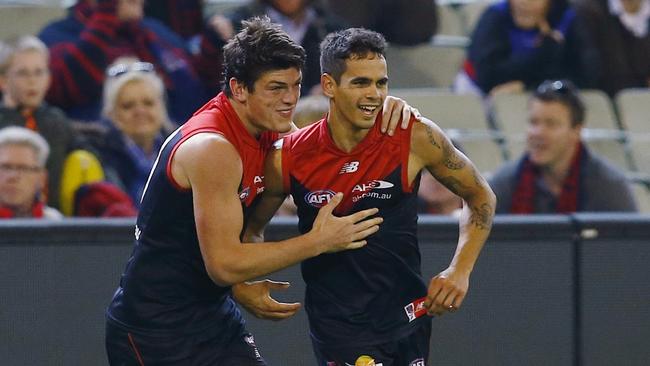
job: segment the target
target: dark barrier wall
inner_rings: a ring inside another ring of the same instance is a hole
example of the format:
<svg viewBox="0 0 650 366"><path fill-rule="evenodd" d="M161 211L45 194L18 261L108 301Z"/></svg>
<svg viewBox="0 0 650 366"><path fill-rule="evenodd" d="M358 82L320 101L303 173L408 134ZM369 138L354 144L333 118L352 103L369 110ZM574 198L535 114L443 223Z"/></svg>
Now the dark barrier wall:
<svg viewBox="0 0 650 366"><path fill-rule="evenodd" d="M650 353L650 216L570 216L499 217L471 278L470 291L461 311L433 321L431 364L442 365L648 365ZM116 286L131 249L133 228L131 220L71 220L58 223L32 221L0 222L0 365L107 365L103 343L104 310ZM269 365L314 365L304 310L293 318L280 322L261 321L248 315L249 327ZM458 231L457 224L446 218L424 217L419 225L424 276L429 277L444 269L453 255ZM290 290L274 294L277 298L287 301L301 301L304 288L298 268L294 267L269 276L274 279L291 281ZM267 238L276 239L295 235L295 221L279 219L268 231Z"/></svg>

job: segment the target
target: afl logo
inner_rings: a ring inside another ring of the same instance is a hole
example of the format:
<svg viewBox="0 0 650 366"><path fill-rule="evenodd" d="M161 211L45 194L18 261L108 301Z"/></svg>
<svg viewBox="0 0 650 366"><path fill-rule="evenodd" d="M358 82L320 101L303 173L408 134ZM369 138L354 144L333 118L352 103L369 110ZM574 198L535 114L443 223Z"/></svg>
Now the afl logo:
<svg viewBox="0 0 650 366"><path fill-rule="evenodd" d="M248 187L244 188L239 194L239 197L241 201L245 201L247 197L248 197L250 192L250 188Z"/></svg>
<svg viewBox="0 0 650 366"><path fill-rule="evenodd" d="M310 192L305 195L305 202L311 206L319 208L323 206L328 203L335 194L335 192L328 190L319 190L317 191Z"/></svg>

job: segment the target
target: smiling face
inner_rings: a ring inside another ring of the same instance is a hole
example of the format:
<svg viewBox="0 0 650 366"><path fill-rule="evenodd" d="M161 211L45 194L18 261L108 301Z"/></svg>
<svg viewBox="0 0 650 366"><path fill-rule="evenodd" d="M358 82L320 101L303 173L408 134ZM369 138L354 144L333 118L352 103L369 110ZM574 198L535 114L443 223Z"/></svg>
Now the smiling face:
<svg viewBox="0 0 650 366"><path fill-rule="evenodd" d="M338 83L329 74L324 74L322 78L322 84L325 95L331 99L330 118L344 124L349 125L356 129L368 129L372 127L387 95L388 87L387 65L384 57L376 54L369 54L362 57L349 58L345 62L346 67Z"/></svg>
<svg viewBox="0 0 650 366"><path fill-rule="evenodd" d="M293 67L286 69L272 70L262 73L259 78L255 81L253 90L249 90L242 84L231 78L231 88L233 92L233 98L242 104L243 109L240 116L249 131L256 136L265 131L288 132L291 128L291 123L297 102L300 97L300 89L302 77L301 71Z"/></svg>
<svg viewBox="0 0 650 366"><path fill-rule="evenodd" d="M117 94L114 108L110 115L113 122L124 134L128 136L141 147L149 145L159 133L162 127L164 118L164 107L161 94L151 85L146 82L142 79L133 79L123 85Z"/></svg>
<svg viewBox="0 0 650 366"><path fill-rule="evenodd" d="M50 82L50 74L48 66L48 59L46 55L40 51L36 50L25 50L27 51L18 52L12 57L11 62L5 73L1 78L3 91L6 95L4 96L5 104L11 107L21 106L31 108L36 108L42 103Z"/></svg>
<svg viewBox="0 0 650 366"><path fill-rule="evenodd" d="M561 102L553 101L547 102L535 99L532 99L529 104L529 121L527 133L527 150L529 154L530 161L534 164L543 168L547 168L552 169L557 166L561 166L571 159L576 145L580 141L581 125L572 126L572 122L570 109Z"/></svg>

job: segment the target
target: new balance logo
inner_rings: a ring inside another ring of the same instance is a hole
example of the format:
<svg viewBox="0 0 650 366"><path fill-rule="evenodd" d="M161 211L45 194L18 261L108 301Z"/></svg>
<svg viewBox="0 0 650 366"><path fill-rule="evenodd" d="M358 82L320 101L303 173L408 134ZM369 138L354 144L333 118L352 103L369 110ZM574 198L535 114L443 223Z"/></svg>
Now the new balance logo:
<svg viewBox="0 0 650 366"><path fill-rule="evenodd" d="M348 162L344 164L341 168L339 172L339 174L352 173L357 171L359 166L359 162L357 161L351 161L353 162Z"/></svg>

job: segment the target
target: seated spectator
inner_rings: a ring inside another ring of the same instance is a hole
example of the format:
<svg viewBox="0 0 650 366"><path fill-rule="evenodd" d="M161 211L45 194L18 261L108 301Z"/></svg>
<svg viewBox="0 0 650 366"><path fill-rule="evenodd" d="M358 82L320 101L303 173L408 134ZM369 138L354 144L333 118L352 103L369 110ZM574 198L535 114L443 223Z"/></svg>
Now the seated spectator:
<svg viewBox="0 0 650 366"><path fill-rule="evenodd" d="M43 218L58 219L63 217L57 210L47 206L43 200L41 193L44 188L47 177L45 165L49 152L49 147L45 139L37 133L22 127L7 127L0 130L0 219L17 218Z"/></svg>
<svg viewBox="0 0 650 366"><path fill-rule="evenodd" d="M50 82L50 72L48 68L48 51L45 45L37 38L33 36L22 36L0 44L0 89L2 93L2 101L0 105L0 128L8 126L22 126L35 131L42 135L49 144L50 152L46 165L48 173L47 201L50 206L60 209L60 186L62 174L63 163L68 153L77 148L83 147L83 143L79 136L74 131L70 122L65 116L62 111L45 103L44 98Z"/></svg>
<svg viewBox="0 0 650 366"><path fill-rule="evenodd" d="M164 102L164 88L162 80L157 76L151 64L138 62L116 64L107 70L108 78L105 83L103 113L109 125L108 129L102 139L95 141L107 180L116 184L124 189L138 206L147 179L162 143L171 130Z"/></svg>
<svg viewBox="0 0 650 366"><path fill-rule="evenodd" d="M281 24L283 28L295 42L300 44L305 50L307 55L305 67L303 71L302 90L302 95L313 94L321 94L320 79L320 43L328 33L344 28L344 23L329 12L328 8L318 0L249 0L247 4L237 8L226 17L219 15L212 16L210 24L214 29L218 29L222 39L229 39L242 28L241 21L254 16L267 15L272 22Z"/></svg>
<svg viewBox="0 0 650 366"><path fill-rule="evenodd" d="M329 0L328 2L333 12L348 22L350 26L367 28L383 34L387 41L393 44L410 46L430 42L438 27L438 19L436 1L432 0Z"/></svg>
<svg viewBox="0 0 650 366"><path fill-rule="evenodd" d="M646 0L581 0L576 2L576 9L588 33L594 41L600 61L601 66L596 87L603 90L612 96L622 89L626 88L645 87L650 87L650 35L648 27L650 23L650 2Z"/></svg>
<svg viewBox="0 0 650 366"><path fill-rule="evenodd" d="M526 153L519 160L507 163L496 172L489 182L497 197L497 213L527 214L532 213L565 213L591 211L637 211L631 188L624 174L605 160L591 152L581 141L581 131L584 124L585 108L575 87L569 81L545 81L533 94L528 105L528 124Z"/></svg>
<svg viewBox="0 0 650 366"><path fill-rule="evenodd" d="M145 1L144 6L144 10L145 16L157 19L188 42L192 43L193 39L200 36L204 32L203 15L203 0L158 0L156 1Z"/></svg>
<svg viewBox="0 0 650 366"><path fill-rule="evenodd" d="M209 93L215 93L219 87L221 72L221 48L224 42L213 32L202 38L199 52L193 55L186 49L184 41L160 22L143 17L143 0L79 0L70 10L68 16L62 20L51 23L40 32L39 37L50 47L51 55L50 63L53 79L47 98L52 104L62 107L71 118L87 121L99 120L101 105L101 92L105 77L104 70L119 57L131 56L153 64L163 77L169 100L170 113L174 122L182 123L199 107L209 99Z"/></svg>
<svg viewBox="0 0 650 366"><path fill-rule="evenodd" d="M590 41L583 33L576 19L575 11L566 0L508 0L496 3L488 7L479 20L472 34L465 63L455 82L455 89L459 92L475 92L481 94L509 93L532 89L544 80L566 78L571 80L581 87L591 87L594 82L592 78L597 66L594 64L596 56Z"/></svg>

